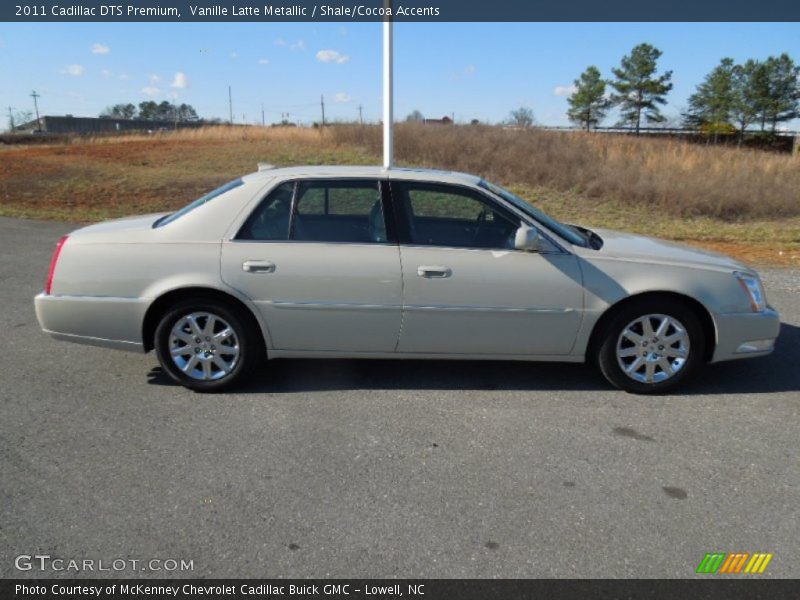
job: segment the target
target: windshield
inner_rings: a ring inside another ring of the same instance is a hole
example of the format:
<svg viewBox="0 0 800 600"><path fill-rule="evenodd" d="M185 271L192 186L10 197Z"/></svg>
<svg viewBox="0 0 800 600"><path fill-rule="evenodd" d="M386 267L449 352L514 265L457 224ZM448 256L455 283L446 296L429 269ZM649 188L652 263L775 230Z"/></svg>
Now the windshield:
<svg viewBox="0 0 800 600"><path fill-rule="evenodd" d="M237 179L226 184L212 191L182 208L176 212L158 219L153 225L153 227L158 227L166 225L178 219L186 214L219 196L231 190L240 186L244 183L242 179Z"/></svg>
<svg viewBox="0 0 800 600"><path fill-rule="evenodd" d="M564 239L575 245L586 247L588 243L586 236L579 231L567 225L563 224L536 208L528 202L505 189L484 180L481 180L478 185L509 202L544 226Z"/></svg>

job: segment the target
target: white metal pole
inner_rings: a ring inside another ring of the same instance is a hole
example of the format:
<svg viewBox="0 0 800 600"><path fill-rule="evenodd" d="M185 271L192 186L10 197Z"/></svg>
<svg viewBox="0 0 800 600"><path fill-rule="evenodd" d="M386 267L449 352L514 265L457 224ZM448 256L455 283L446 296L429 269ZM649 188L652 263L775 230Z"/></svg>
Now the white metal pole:
<svg viewBox="0 0 800 600"><path fill-rule="evenodd" d="M393 45L393 25L391 17L386 17L383 23L383 165L385 169L390 169L393 164ZM390 6L392 2L387 2Z"/></svg>

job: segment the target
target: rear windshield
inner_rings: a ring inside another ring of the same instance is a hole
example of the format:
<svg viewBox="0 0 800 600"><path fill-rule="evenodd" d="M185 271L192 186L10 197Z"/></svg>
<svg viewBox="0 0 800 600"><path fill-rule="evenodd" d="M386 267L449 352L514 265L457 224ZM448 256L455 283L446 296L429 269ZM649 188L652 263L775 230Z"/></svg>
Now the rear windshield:
<svg viewBox="0 0 800 600"><path fill-rule="evenodd" d="M240 186L244 183L242 179L237 179L226 184L210 192L187 205L176 212L158 219L153 225L153 227L160 227L169 224L202 205L225 193Z"/></svg>

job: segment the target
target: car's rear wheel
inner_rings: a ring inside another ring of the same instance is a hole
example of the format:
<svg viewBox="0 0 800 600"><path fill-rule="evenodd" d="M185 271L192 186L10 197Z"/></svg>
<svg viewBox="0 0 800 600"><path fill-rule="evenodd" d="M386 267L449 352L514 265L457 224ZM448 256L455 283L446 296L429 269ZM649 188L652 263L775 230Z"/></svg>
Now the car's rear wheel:
<svg viewBox="0 0 800 600"><path fill-rule="evenodd" d="M165 372L181 385L199 392L213 392L225 390L240 380L251 371L260 354L260 346L254 331L245 326L246 319L236 309L214 300L202 301L182 301L170 308L162 317L155 331L155 348L158 359Z"/></svg>
<svg viewBox="0 0 800 600"><path fill-rule="evenodd" d="M619 388L632 393L647 394L665 393L685 383L704 361L706 342L701 322L691 307L677 300L669 299L652 299L633 303L619 310L611 320L607 327L599 349L598 361L602 372L608 381Z"/></svg>

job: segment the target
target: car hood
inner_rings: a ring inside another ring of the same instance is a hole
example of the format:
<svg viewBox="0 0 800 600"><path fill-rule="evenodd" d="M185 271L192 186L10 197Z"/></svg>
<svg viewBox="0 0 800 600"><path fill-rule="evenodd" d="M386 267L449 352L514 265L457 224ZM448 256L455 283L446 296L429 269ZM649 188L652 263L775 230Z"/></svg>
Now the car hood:
<svg viewBox="0 0 800 600"><path fill-rule="evenodd" d="M603 257L640 262L647 262L680 266L689 266L709 268L721 270L749 270L746 266L732 258L723 254L699 249L681 244L650 237L611 230L601 229L592 229L603 239L603 247L596 253Z"/></svg>

